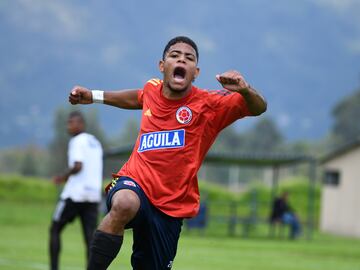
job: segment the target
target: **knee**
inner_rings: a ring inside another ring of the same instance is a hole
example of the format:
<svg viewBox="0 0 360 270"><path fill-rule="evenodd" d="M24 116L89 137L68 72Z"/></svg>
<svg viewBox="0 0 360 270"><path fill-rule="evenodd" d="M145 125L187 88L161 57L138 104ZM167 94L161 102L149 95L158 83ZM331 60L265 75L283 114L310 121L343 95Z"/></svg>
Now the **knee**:
<svg viewBox="0 0 360 270"><path fill-rule="evenodd" d="M128 223L136 214L140 207L140 200L137 194L134 192L130 190L121 190L117 192L113 195L111 208L109 213L112 219Z"/></svg>

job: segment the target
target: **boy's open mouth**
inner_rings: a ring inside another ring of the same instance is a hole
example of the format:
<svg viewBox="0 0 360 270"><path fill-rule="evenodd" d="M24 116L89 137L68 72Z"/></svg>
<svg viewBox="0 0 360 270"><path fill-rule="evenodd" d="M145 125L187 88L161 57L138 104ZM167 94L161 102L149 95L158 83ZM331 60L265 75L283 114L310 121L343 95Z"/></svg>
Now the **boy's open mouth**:
<svg viewBox="0 0 360 270"><path fill-rule="evenodd" d="M181 81L185 79L186 71L183 67L176 67L174 70L173 76L176 81Z"/></svg>

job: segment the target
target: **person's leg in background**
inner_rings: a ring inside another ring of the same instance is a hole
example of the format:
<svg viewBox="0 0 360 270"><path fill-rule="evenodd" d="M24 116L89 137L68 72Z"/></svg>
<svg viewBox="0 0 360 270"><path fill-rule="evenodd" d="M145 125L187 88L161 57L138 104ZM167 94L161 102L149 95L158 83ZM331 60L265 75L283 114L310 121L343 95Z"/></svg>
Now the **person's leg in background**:
<svg viewBox="0 0 360 270"><path fill-rule="evenodd" d="M285 213L282 218L284 224L288 224L290 227L290 231L289 238L291 239L295 239L300 233L300 225L299 221L296 216L292 213Z"/></svg>
<svg viewBox="0 0 360 270"><path fill-rule="evenodd" d="M98 223L99 205L98 203L92 203L88 202L86 203L82 203L81 211L80 213L80 217L82 228L84 240L86 248L86 255L87 261L89 260L90 246L92 240Z"/></svg>
<svg viewBox="0 0 360 270"><path fill-rule="evenodd" d="M72 201L68 199L69 200L60 200L57 205L54 213L50 228L49 248L50 262L50 270L59 270L59 257L61 250L61 234L63 230L67 224L73 221L77 214L78 210L76 206Z"/></svg>

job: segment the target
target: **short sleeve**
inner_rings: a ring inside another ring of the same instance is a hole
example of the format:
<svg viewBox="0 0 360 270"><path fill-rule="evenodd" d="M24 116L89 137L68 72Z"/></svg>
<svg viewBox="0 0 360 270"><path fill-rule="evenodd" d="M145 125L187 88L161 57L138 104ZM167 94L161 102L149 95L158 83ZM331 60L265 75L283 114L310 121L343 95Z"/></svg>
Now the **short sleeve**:
<svg viewBox="0 0 360 270"><path fill-rule="evenodd" d="M141 89L139 89L138 92L138 96L137 96L139 104L143 105L143 99L144 91Z"/></svg>
<svg viewBox="0 0 360 270"><path fill-rule="evenodd" d="M139 104L143 105L144 99L144 91L147 91L155 89L158 87L160 87L163 81L157 78L153 78L153 79L148 80L145 84L143 88L144 89L139 89L138 94L138 100Z"/></svg>
<svg viewBox="0 0 360 270"><path fill-rule="evenodd" d="M213 109L215 113L215 122L219 130L221 130L237 120L247 116L252 116L249 110L245 100L242 95L238 93L234 93L226 90L221 90L219 91L215 91L212 93L213 97Z"/></svg>

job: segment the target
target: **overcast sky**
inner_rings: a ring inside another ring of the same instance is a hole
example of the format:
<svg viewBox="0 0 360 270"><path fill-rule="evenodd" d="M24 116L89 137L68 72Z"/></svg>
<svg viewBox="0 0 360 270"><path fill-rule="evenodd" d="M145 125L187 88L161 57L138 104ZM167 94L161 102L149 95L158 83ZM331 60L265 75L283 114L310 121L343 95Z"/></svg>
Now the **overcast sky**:
<svg viewBox="0 0 360 270"><path fill-rule="evenodd" d="M168 39L178 35L188 35L199 44L201 74L195 85L205 88L219 88L214 76L229 69L236 69L243 73L246 79L267 98L269 105L268 116L273 118L288 139L319 139L325 136L331 127L331 109L337 102L360 86L360 0L296 0L198 1L62 1L9 0L0 2L1 59L0 64L0 134L3 146L20 143L47 141L51 138L51 128L54 112L58 107L67 105L66 97L73 84L81 84L91 88L116 89L139 87L149 78L162 76L156 67ZM112 128L118 133L127 117L139 117L139 113L118 111L98 106L103 127L107 129ZM255 121L251 119L235 124L240 129L245 128Z"/></svg>

